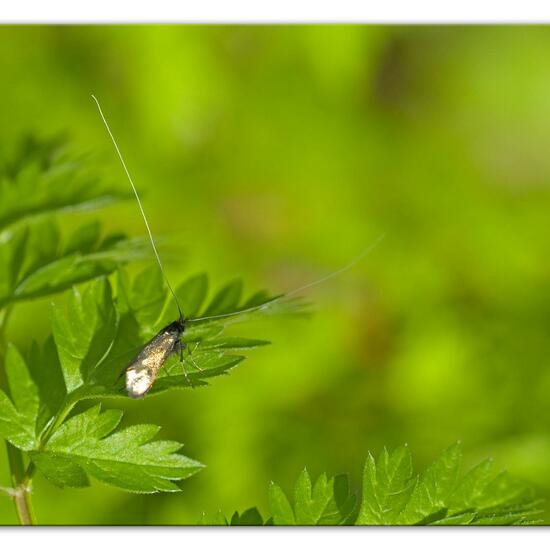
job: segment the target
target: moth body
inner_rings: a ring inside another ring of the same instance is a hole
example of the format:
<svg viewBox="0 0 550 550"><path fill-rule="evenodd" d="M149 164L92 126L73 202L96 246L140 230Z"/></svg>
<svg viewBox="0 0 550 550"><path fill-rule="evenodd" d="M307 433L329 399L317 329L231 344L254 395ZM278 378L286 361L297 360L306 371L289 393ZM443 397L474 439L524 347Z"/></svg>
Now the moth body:
<svg viewBox="0 0 550 550"><path fill-rule="evenodd" d="M181 319L171 323L159 331L128 366L126 370L126 387L129 397L136 398L144 397L150 389L163 366L166 361L171 354L178 350L181 343L181 337L184 331L184 321Z"/></svg>

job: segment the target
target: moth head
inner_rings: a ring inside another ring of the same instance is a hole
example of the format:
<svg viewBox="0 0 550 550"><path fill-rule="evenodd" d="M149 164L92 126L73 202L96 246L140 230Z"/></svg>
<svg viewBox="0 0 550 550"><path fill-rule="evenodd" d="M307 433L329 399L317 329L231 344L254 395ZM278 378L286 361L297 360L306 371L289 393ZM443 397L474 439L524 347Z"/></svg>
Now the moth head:
<svg viewBox="0 0 550 550"><path fill-rule="evenodd" d="M151 370L147 368L137 368L131 367L126 370L126 387L129 397L134 398L139 398L144 397L151 387L154 381L154 378Z"/></svg>

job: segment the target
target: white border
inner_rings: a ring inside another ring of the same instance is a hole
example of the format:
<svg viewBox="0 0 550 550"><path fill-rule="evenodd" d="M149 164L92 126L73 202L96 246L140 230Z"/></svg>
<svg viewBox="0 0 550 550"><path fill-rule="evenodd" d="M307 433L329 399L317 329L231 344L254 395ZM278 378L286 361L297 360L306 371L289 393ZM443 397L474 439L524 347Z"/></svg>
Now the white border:
<svg viewBox="0 0 550 550"><path fill-rule="evenodd" d="M279 550L283 548L331 548L344 547L349 549L402 548L409 550L455 550L496 548L500 549L525 547L538 548L548 547L550 529L542 527L488 528L477 527L449 528L420 527L403 528L365 527L307 528L279 528L267 527L251 528L219 527L215 528L187 527L153 528L21 528L1 529L2 546L8 548L20 548L25 541L42 550L55 550L72 549L77 545L80 550L97 549L99 544L104 548L131 548L135 550L158 548L199 548L221 550ZM535 544L547 540L545 545Z"/></svg>
<svg viewBox="0 0 550 550"><path fill-rule="evenodd" d="M85 2L76 0L4 0L0 9L0 22L11 23L165 23L173 22L188 23L333 23L337 22L394 23L534 23L550 22L550 2L543 0L380 0L204 0L192 2L188 0L99 0Z"/></svg>

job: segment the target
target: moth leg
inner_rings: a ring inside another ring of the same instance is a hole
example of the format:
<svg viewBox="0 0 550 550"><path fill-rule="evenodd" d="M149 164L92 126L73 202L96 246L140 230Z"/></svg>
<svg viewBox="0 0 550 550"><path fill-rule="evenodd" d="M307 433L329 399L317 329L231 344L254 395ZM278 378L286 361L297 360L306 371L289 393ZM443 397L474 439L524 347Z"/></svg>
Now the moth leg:
<svg viewBox="0 0 550 550"><path fill-rule="evenodd" d="M193 350L193 352L191 352L191 350L188 346L188 352L189 358L195 368L202 373L204 370L198 365L194 359L192 354L195 352L201 342L197 341Z"/></svg>
<svg viewBox="0 0 550 550"><path fill-rule="evenodd" d="M174 343L173 352L179 352L180 358L180 362L182 366L183 373L187 382L190 386L194 388L194 385L187 372L184 359L183 351L186 346L184 343L179 340Z"/></svg>

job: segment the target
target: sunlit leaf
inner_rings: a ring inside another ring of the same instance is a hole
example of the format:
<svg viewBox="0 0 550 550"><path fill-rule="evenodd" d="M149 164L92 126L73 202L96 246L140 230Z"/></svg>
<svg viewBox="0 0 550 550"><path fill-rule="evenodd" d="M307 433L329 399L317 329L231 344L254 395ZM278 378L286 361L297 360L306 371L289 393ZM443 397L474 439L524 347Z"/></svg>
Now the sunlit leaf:
<svg viewBox="0 0 550 550"><path fill-rule="evenodd" d="M119 318L113 303L110 285L106 279L99 279L87 286L83 293L74 288L66 308L54 308L52 321L54 335L68 393L90 381L92 372L109 350L113 342L117 329Z"/></svg>
<svg viewBox="0 0 550 550"><path fill-rule="evenodd" d="M37 444L37 422L40 405L38 389L30 374L26 363L18 351L13 345L9 345L5 358L5 366L10 398L0 389L0 435L17 447L26 450L33 449Z"/></svg>
<svg viewBox="0 0 550 550"><path fill-rule="evenodd" d="M180 490L176 482L195 474L202 468L201 464L176 452L183 446L175 441L152 441L160 427L149 425L136 425L114 432L122 417L122 412L114 410L101 412L98 405L86 411L69 419L56 431L42 450L31 454L33 460L41 472L51 481L61 486L81 486L87 482L87 476L93 477L103 482L132 492L149 493L164 491L172 492Z"/></svg>
<svg viewBox="0 0 550 550"><path fill-rule="evenodd" d="M405 446L397 449L390 455L385 448L376 463L373 456L369 454L366 461L363 477L363 499L357 520L359 524L370 525L394 524L398 516L409 500L416 482L412 475L412 459L409 449Z"/></svg>

